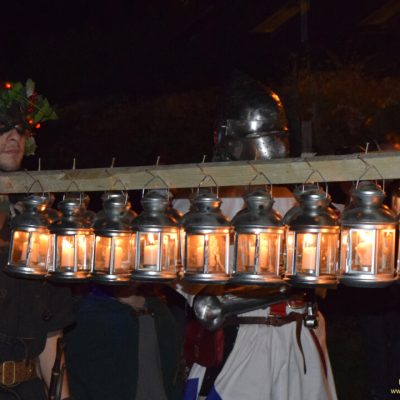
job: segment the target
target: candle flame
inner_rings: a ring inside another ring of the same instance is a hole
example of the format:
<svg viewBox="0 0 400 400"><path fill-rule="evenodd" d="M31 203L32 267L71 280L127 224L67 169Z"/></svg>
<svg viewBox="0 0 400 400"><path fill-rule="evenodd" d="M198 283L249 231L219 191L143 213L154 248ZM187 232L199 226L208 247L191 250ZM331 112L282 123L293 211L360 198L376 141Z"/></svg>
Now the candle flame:
<svg viewBox="0 0 400 400"><path fill-rule="evenodd" d="M147 236L148 244L153 245L154 245L156 240L155 241L155 237L153 233L149 233Z"/></svg>
<svg viewBox="0 0 400 400"><path fill-rule="evenodd" d="M308 247L309 246L315 246L314 241L315 241L314 239L314 235L312 234L305 234L304 237L304 246Z"/></svg>
<svg viewBox="0 0 400 400"><path fill-rule="evenodd" d="M73 246L72 244L67 238L63 238L62 241L62 247L65 249L74 247Z"/></svg>
<svg viewBox="0 0 400 400"><path fill-rule="evenodd" d="M369 230L361 230L357 232L359 232L359 237L361 242L362 241L368 243L373 243L374 239L374 232Z"/></svg>

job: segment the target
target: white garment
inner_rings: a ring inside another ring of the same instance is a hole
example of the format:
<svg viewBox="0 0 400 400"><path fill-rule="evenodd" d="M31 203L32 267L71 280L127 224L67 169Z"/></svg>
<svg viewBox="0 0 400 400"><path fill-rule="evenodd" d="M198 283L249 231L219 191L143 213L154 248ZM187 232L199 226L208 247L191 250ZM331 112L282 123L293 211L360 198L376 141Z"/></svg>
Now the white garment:
<svg viewBox="0 0 400 400"><path fill-rule="evenodd" d="M323 316L319 313L319 325L315 332L324 352L327 369L327 377L325 377L319 354L308 328L303 327L301 333L301 340L306 364L307 372L304 373L302 356L296 338L296 322L277 327L264 325L241 325L233 348L214 384L215 393L207 398L211 400L217 399L228 400L337 400L336 391L325 340L325 322ZM191 369L188 379L187 385L192 390L187 390L185 400L200 400L199 394L206 369L200 365L194 364ZM243 200L236 198L223 199L221 209L228 218L232 218L243 206ZM275 209L284 214L295 203L293 198L275 199ZM175 199L173 206L183 212L189 211L189 202L185 199ZM267 316L270 308L258 310L243 314L243 316ZM194 297L185 295L185 285L180 287L180 291L190 302Z"/></svg>
<svg viewBox="0 0 400 400"><path fill-rule="evenodd" d="M218 396L209 396L213 399L218 397L225 400L337 400L335 386L326 346L325 337L325 323L323 316L319 313L319 325L315 332L323 350L327 366L327 377L325 378L318 351L308 329L303 327L301 334L301 342L305 359L307 372L304 373L302 356L296 338L296 322L278 327L263 325L241 325L233 348L214 384L215 390ZM197 397L200 390L206 369L199 365L193 364L188 380L197 380ZM249 316L267 316L269 309L253 311L242 315Z"/></svg>

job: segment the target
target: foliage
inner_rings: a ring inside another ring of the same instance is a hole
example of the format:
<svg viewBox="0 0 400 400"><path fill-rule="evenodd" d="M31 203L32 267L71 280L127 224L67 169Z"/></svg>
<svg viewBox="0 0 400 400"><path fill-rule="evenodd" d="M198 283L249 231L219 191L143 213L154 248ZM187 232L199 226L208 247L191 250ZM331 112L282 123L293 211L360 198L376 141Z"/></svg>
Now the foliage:
<svg viewBox="0 0 400 400"><path fill-rule="evenodd" d="M57 114L50 105L48 100L35 91L35 82L29 78L24 86L21 82L10 83L6 82L0 90L0 122L4 125L6 129L17 127L22 132L28 132L29 136L26 142L25 154L28 155L34 154L36 147L35 141L31 134L32 130L40 128L40 123L45 121L57 119Z"/></svg>

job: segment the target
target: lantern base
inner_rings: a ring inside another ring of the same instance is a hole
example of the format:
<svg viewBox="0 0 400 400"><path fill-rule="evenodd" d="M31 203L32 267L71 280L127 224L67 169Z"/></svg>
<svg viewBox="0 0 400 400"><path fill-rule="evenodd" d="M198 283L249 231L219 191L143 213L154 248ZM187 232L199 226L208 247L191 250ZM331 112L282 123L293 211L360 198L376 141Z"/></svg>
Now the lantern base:
<svg viewBox="0 0 400 400"><path fill-rule="evenodd" d="M297 275L288 275L290 276L285 276L284 281L292 286L305 288L310 287L320 287L333 288L337 286L338 282L336 276L328 275L317 276Z"/></svg>
<svg viewBox="0 0 400 400"><path fill-rule="evenodd" d="M8 264L9 265L5 266L4 271L10 275L17 277L21 277L35 279L42 279L47 275L47 271L45 270L39 270L31 267L21 266L12 265Z"/></svg>
<svg viewBox="0 0 400 400"><path fill-rule="evenodd" d="M170 282L176 279L177 279L177 277L176 273L167 272L151 271L148 270L144 271L136 271L132 272L131 277L131 279L135 281L152 282Z"/></svg>
<svg viewBox="0 0 400 400"><path fill-rule="evenodd" d="M103 284L107 284L120 285L126 284L131 281L131 275L129 274L109 274L98 272L94 272L92 276L92 280L97 283Z"/></svg>
<svg viewBox="0 0 400 400"><path fill-rule="evenodd" d="M272 275L266 275L250 274L238 273L233 275L233 276L229 281L229 283L241 285L256 285L260 284L264 286L276 286L284 284L284 282L282 278L278 276Z"/></svg>
<svg viewBox="0 0 400 400"><path fill-rule="evenodd" d="M58 282L64 282L85 281L90 280L91 276L91 272L87 271L81 271L77 272L69 271L49 271L47 276L46 277L53 281Z"/></svg>
<svg viewBox="0 0 400 400"><path fill-rule="evenodd" d="M197 273L188 273L186 272L184 276L184 280L189 283L215 284L224 284L229 282L230 276L227 274L221 273L217 274L213 273L203 273L205 274Z"/></svg>
<svg viewBox="0 0 400 400"><path fill-rule="evenodd" d="M384 288L389 286L395 282L398 279L396 275L388 274L382 275L376 276L378 275L362 274L345 274L339 276L339 281L345 285L350 287L373 288Z"/></svg>

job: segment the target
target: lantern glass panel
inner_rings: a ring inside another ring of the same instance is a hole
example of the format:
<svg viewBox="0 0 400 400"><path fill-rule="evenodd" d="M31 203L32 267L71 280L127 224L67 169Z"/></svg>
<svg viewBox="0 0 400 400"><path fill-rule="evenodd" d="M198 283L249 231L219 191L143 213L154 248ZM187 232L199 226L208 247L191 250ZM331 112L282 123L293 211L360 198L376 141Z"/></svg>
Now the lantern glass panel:
<svg viewBox="0 0 400 400"><path fill-rule="evenodd" d="M114 270L116 273L120 273L128 271L132 268L131 256L130 247L130 236L121 236L113 238L114 244Z"/></svg>
<svg viewBox="0 0 400 400"><path fill-rule="evenodd" d="M67 235L63 236L59 235L61 236L57 236L57 253L58 257L57 261L57 265L60 266L60 269L73 270L74 264L74 247L75 237L72 235Z"/></svg>
<svg viewBox="0 0 400 400"><path fill-rule="evenodd" d="M166 271L175 270L177 262L178 248L178 234L174 233L163 233L162 236L162 245L161 266L161 270Z"/></svg>
<svg viewBox="0 0 400 400"><path fill-rule="evenodd" d="M227 235L223 234L208 234L204 236L204 246L206 258L207 272L210 273L214 273L225 272L225 264L227 241Z"/></svg>
<svg viewBox="0 0 400 400"><path fill-rule="evenodd" d="M359 272L373 272L374 258L375 236L376 233L375 230L359 229L351 229L351 253L352 257L351 264L351 270Z"/></svg>
<svg viewBox="0 0 400 400"><path fill-rule="evenodd" d="M316 273L317 259L317 247L318 233L298 233L297 236L296 253L296 257L297 273L310 275L314 275Z"/></svg>
<svg viewBox="0 0 400 400"><path fill-rule="evenodd" d="M203 271L204 259L204 235L188 234L187 237L187 270L191 272L197 272L201 273Z"/></svg>
<svg viewBox="0 0 400 400"><path fill-rule="evenodd" d="M90 270L91 262L91 254L92 244L89 237L86 235L81 235L56 235L57 245L57 263L59 271L75 271L75 268L80 271L85 270ZM75 255L76 257L76 266L75 263Z"/></svg>
<svg viewBox="0 0 400 400"><path fill-rule="evenodd" d="M253 273L254 269L254 253L256 238L256 234L237 234L237 252L236 271L240 273Z"/></svg>
<svg viewBox="0 0 400 400"><path fill-rule="evenodd" d="M29 241L29 232L21 231L15 231L13 235L13 244L12 255L11 260L13 264L25 264L27 256L28 245Z"/></svg>
<svg viewBox="0 0 400 400"><path fill-rule="evenodd" d="M50 234L49 239L49 245L48 254L47 265L46 267L47 271L54 271L54 266L55 262L54 258L55 240L55 234Z"/></svg>
<svg viewBox="0 0 400 400"><path fill-rule="evenodd" d="M378 273L392 273L394 266L395 238L395 229L384 229L379 231L378 231L377 254L377 265Z"/></svg>
<svg viewBox="0 0 400 400"><path fill-rule="evenodd" d="M187 245L187 271L192 272L203 272L203 268L205 267L207 273L225 273L225 263L227 252L228 234L206 234L198 235L188 234L187 237L188 244Z"/></svg>
<svg viewBox="0 0 400 400"><path fill-rule="evenodd" d="M24 264L28 261L28 265L37 268L46 268L46 264L49 244L49 232L43 229L31 232L18 231L14 232L14 242L12 258L12 262L16 264ZM27 260L28 256L29 260Z"/></svg>
<svg viewBox="0 0 400 400"><path fill-rule="evenodd" d="M133 270L136 266L136 252L137 254L136 245L136 233L135 233L131 235L130 242L131 252L132 258L131 260L132 264L132 268Z"/></svg>
<svg viewBox="0 0 400 400"><path fill-rule="evenodd" d="M158 270L159 258L159 239L160 233L148 233L140 232L140 268L148 270Z"/></svg>
<svg viewBox="0 0 400 400"><path fill-rule="evenodd" d="M348 229L342 228L341 235L341 245L340 254L341 252L340 267L340 268L343 274L346 268L347 271L347 263L346 263L348 252L350 248L349 239L350 235Z"/></svg>
<svg viewBox="0 0 400 400"><path fill-rule="evenodd" d="M108 272L109 268L110 259L111 237L100 236L96 236L95 258L94 267L94 271L101 271Z"/></svg>
<svg viewBox="0 0 400 400"><path fill-rule="evenodd" d="M276 273L276 265L279 261L279 257L281 234L264 233L260 233L260 246L259 269L261 273Z"/></svg>
<svg viewBox="0 0 400 400"><path fill-rule="evenodd" d="M287 271L289 275L293 274L294 249L295 237L295 233L292 231L288 231L286 237L286 259Z"/></svg>
<svg viewBox="0 0 400 400"><path fill-rule="evenodd" d="M262 233L258 234L238 234L237 272L248 273L256 272L261 273L274 273L276 269L276 264L278 261L278 252L280 248L279 244L280 242L280 234ZM256 266L256 252L257 254L256 246L258 246L258 262Z"/></svg>
<svg viewBox="0 0 400 400"><path fill-rule="evenodd" d="M76 235L77 247L77 258L78 266L80 270L90 270L91 268L92 241L90 240L90 236L82 235Z"/></svg>
<svg viewBox="0 0 400 400"><path fill-rule="evenodd" d="M320 274L334 274L335 272L337 261L337 247L338 235L334 233L321 233L320 258Z"/></svg>

